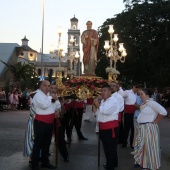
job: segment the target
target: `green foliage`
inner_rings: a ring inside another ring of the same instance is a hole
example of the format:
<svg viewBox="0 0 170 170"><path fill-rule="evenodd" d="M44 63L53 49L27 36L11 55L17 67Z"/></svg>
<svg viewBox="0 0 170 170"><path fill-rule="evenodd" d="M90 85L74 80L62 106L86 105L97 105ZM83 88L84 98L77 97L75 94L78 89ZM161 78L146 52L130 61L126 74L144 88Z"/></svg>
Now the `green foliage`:
<svg viewBox="0 0 170 170"><path fill-rule="evenodd" d="M99 59L99 60L95 71L96 75L105 79L107 79L108 75L105 70L102 70L105 68L109 66L109 61L106 56L104 56Z"/></svg>
<svg viewBox="0 0 170 170"><path fill-rule="evenodd" d="M10 65L6 63L1 60L1 62L7 66L7 70L5 74L6 76L8 72L9 73L11 74L11 80L10 85L14 86L18 86L18 88L23 87L34 88L35 85L37 81L36 82L36 77L35 77L36 75L34 66L30 64L24 64L26 63L22 64L23 63L19 62L15 64L10 64Z"/></svg>
<svg viewBox="0 0 170 170"><path fill-rule="evenodd" d="M114 25L115 33L119 35L119 42L123 42L128 54L125 63L121 63L118 60L117 68L120 72L119 80L124 76L128 82L129 81L146 82L147 86L149 84L153 86L166 86L170 84L170 79L167 77L170 77L170 56L169 58L170 50L170 23L169 25L170 17L170 2L166 0L130 0L125 2L128 6L122 13L118 14L113 18L107 19L99 29L100 40L99 49L99 54L98 58L101 60L105 52L103 47L104 43L104 40L109 40L108 25L112 24ZM104 71L106 67L102 69Z"/></svg>

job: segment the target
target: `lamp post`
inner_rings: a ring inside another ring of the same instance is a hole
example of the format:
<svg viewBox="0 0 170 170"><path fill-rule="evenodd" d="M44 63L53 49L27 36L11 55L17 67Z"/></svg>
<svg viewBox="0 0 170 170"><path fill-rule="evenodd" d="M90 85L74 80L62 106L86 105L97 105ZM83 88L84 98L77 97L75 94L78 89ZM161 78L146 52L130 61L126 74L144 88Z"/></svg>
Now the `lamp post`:
<svg viewBox="0 0 170 170"><path fill-rule="evenodd" d="M43 77L43 73L45 77L45 72L43 72L43 49L44 35L44 0L42 0L42 47L41 51L42 49L41 54L41 74Z"/></svg>
<svg viewBox="0 0 170 170"><path fill-rule="evenodd" d="M78 51L74 51L73 46L75 39L74 41L74 36L71 36L70 40L71 46L70 44L71 47L68 55L68 59L70 62L70 69L67 73L69 74L71 79L73 78L73 76L76 72L77 71L73 70L73 60L77 65L78 61L79 55Z"/></svg>
<svg viewBox="0 0 170 170"><path fill-rule="evenodd" d="M110 67L106 68L106 72L108 72L108 80L111 81L113 80L116 81L117 75L120 74L118 70L116 70L116 64L118 60L121 60L119 61L123 63L125 62L125 58L127 55L126 50L123 45L123 43L119 43L119 49L118 47L118 43L117 45L118 39L118 34L114 34L114 38L113 35L114 32L113 25L109 25L109 29L108 31L110 35L110 41L108 40L105 41L104 49L106 50L106 56L110 58ZM113 63L114 60L114 67L112 67ZM119 54L120 52L120 56Z"/></svg>
<svg viewBox="0 0 170 170"><path fill-rule="evenodd" d="M61 40L62 30L60 30L62 29L58 30L58 34L59 38L58 39L58 43L57 50L53 51L54 50L50 50L50 54L53 55L57 56L59 60L59 65L56 69L57 74L57 78L56 83L57 87L63 87L62 80L62 71L64 71L64 70L61 66L61 58L65 56L63 46L61 42Z"/></svg>

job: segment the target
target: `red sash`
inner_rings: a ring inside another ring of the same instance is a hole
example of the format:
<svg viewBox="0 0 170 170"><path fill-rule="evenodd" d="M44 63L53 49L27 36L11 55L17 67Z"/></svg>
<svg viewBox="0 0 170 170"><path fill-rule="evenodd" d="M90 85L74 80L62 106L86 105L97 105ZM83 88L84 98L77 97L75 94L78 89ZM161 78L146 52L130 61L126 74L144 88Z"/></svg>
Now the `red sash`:
<svg viewBox="0 0 170 170"><path fill-rule="evenodd" d="M113 120L115 121L103 122L99 122L99 129L104 130L112 129L112 138L115 138L115 134L114 129L115 128L119 126L118 121L119 120Z"/></svg>
<svg viewBox="0 0 170 170"><path fill-rule="evenodd" d="M72 103L71 102L69 103L64 103L64 107L67 112L71 107Z"/></svg>
<svg viewBox="0 0 170 170"><path fill-rule="evenodd" d="M75 101L75 108L84 108L84 102L82 101Z"/></svg>
<svg viewBox="0 0 170 170"><path fill-rule="evenodd" d="M93 103L93 98L87 98L87 105L92 105Z"/></svg>
<svg viewBox="0 0 170 170"><path fill-rule="evenodd" d="M55 113L51 113L53 114L45 115L40 115L36 114L35 116L35 120L37 120L48 124L52 124L54 120L55 116Z"/></svg>
<svg viewBox="0 0 170 170"><path fill-rule="evenodd" d="M127 113L132 113L132 115L135 111L135 109L134 105L125 105L124 112Z"/></svg>

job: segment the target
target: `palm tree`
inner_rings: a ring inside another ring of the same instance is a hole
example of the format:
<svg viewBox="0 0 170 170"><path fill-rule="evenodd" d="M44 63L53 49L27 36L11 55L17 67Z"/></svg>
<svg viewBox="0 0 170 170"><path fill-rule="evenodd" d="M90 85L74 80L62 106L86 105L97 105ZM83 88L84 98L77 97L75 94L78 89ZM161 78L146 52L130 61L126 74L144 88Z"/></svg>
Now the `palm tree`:
<svg viewBox="0 0 170 170"><path fill-rule="evenodd" d="M10 64L10 65L1 60L0 61L7 66L7 72L6 70L5 75L6 77L7 73L9 73L11 78L9 84L10 87L15 87L20 88L20 86L21 82L27 80L31 78L31 76L36 75L34 66L29 64L24 64L26 63L22 64L23 63L19 62L15 64Z"/></svg>

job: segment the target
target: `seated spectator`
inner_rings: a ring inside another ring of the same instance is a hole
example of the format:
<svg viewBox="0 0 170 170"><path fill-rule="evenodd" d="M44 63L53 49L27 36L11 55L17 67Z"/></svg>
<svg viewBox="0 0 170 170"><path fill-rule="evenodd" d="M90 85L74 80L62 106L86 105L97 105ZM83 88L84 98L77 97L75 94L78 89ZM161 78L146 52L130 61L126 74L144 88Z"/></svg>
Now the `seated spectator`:
<svg viewBox="0 0 170 170"><path fill-rule="evenodd" d="M0 89L0 109L4 111L7 111L8 107L8 102L6 98L6 94L4 89L2 86Z"/></svg>
<svg viewBox="0 0 170 170"><path fill-rule="evenodd" d="M18 91L18 108L16 109L21 110L22 108L22 102L23 94L20 88Z"/></svg>

